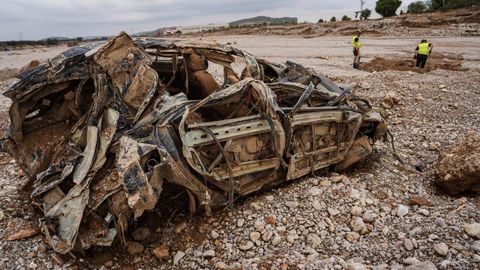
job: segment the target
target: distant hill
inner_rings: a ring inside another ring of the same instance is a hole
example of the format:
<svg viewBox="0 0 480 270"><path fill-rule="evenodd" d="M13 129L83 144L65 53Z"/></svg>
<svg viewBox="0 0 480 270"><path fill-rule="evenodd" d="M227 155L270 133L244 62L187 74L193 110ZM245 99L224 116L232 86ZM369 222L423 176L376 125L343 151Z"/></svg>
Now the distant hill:
<svg viewBox="0 0 480 270"><path fill-rule="evenodd" d="M295 24L299 23L297 17L286 17L276 18L265 16L258 16L256 17L248 18L235 21L229 23L230 26L237 27L245 26L260 25L266 24L267 25L272 25L291 24Z"/></svg>
<svg viewBox="0 0 480 270"><path fill-rule="evenodd" d="M43 39L39 40L41 41L52 40L62 41L66 41L71 39L73 38L63 37L48 37Z"/></svg>

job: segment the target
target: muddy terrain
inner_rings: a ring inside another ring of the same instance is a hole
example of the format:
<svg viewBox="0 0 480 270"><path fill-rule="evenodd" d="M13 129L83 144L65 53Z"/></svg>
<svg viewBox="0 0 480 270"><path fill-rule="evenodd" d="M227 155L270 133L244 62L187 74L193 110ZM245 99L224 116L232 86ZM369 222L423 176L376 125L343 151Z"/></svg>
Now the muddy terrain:
<svg viewBox="0 0 480 270"><path fill-rule="evenodd" d="M126 250L119 242L112 248L96 248L87 251L84 257L61 256L53 252L38 229L39 214L30 203L29 195L19 190L26 179L15 161L6 154L0 154L0 269L57 269L61 268L132 269L448 269L475 269L480 267L480 241L468 226L480 221L480 198L474 194L448 195L435 184L434 165L440 151L473 132L480 132L480 37L436 37L428 38L434 45L434 52L425 72L412 67L414 48L422 38L372 37L367 34L362 41L364 46L361 70L352 70L351 36L306 38L295 36L221 36L201 37L205 41L227 43L271 61L282 62L291 59L326 75L341 85L354 87L354 93L383 108L395 139L396 152L404 164L396 159L386 143L377 142L371 156L341 175L332 174L312 176L236 201L234 207L213 213L212 217L190 214L183 208L165 205L170 211L148 213L130 228ZM55 55L65 48L54 47L43 50L0 52L0 69L18 69L35 59L42 60ZM9 100L2 96L0 103L2 130L6 131ZM1 93L16 81L9 70L0 82Z"/></svg>

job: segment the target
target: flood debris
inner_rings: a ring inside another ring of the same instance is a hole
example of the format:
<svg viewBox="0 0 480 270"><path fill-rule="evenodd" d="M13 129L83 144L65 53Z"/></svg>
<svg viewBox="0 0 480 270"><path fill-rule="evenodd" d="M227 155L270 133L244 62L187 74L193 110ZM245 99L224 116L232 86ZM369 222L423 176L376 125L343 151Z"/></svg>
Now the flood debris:
<svg viewBox="0 0 480 270"><path fill-rule="evenodd" d="M438 158L435 169L438 179L437 183L448 193L455 195L465 192L480 192L480 132L476 131L470 131L464 139L459 141L447 148L441 151Z"/></svg>
<svg viewBox="0 0 480 270"><path fill-rule="evenodd" d="M11 99L9 135L3 140L3 146L19 163L29 180L24 189L30 190L33 203L43 212L42 230L53 250L61 254L89 249L94 246L110 246L117 239L119 244L126 245L125 233L132 221L159 207L161 195L173 187L187 195L181 197L191 212L202 211L209 215L213 209L230 205L239 197L311 174L319 173L319 169L344 170L369 155L376 140L385 137L388 127L381 115L365 100L352 94L350 88L342 89L326 77L291 61L281 64L271 63L229 46L147 38L132 39L125 32L106 43L75 47L19 75L20 80L4 94ZM216 76L212 68L223 71L223 76ZM158 256L163 257L169 250L163 247Z"/></svg>

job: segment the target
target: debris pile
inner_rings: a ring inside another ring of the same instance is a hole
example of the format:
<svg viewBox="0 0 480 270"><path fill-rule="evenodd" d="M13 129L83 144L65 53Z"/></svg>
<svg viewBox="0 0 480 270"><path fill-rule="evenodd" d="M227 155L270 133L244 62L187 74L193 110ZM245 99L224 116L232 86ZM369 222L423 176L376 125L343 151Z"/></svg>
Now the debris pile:
<svg viewBox="0 0 480 270"><path fill-rule="evenodd" d="M366 100L350 94L351 89L341 89L327 78L292 62L280 64L271 63L229 46L147 38L132 39L124 32L107 43L72 48L42 64L19 75L20 80L4 94L11 99L9 135L3 141L3 146L19 163L29 180L25 188L31 190L31 199L43 211L42 230L54 251L64 254L88 249L93 246L110 246L116 240L128 247L125 235L130 222L163 205L159 200L163 194L180 191L185 197L173 196L193 212L200 210L210 214L212 209L230 205L237 198L282 182L297 179L325 168L342 170L361 160L371 153L375 140L385 137L388 127L381 115ZM223 69L223 78L216 78L207 71L212 64ZM233 62L242 64L242 71L236 72L232 67ZM159 257L165 257L169 249L157 251Z"/></svg>
<svg viewBox="0 0 480 270"><path fill-rule="evenodd" d="M449 194L458 194L462 192L480 192L480 132L471 132L464 140L453 145L440 153L436 167L436 172L439 178L439 183Z"/></svg>

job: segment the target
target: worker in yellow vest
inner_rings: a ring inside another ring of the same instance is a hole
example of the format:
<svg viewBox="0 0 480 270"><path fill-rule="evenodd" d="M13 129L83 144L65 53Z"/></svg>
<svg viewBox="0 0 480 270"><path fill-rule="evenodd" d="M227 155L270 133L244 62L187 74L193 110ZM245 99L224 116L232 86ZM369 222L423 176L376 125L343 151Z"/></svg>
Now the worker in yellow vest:
<svg viewBox="0 0 480 270"><path fill-rule="evenodd" d="M360 50L362 46L360 40L361 31L357 31L355 35L353 36L351 44L353 48L354 60L353 64L353 68L358 69L360 68L359 63L360 65Z"/></svg>
<svg viewBox="0 0 480 270"><path fill-rule="evenodd" d="M431 53L433 48L433 46L430 42L429 44L425 38L424 40L422 40L420 44L417 45L416 50L416 67L419 68L424 68L427 61L428 57Z"/></svg>

